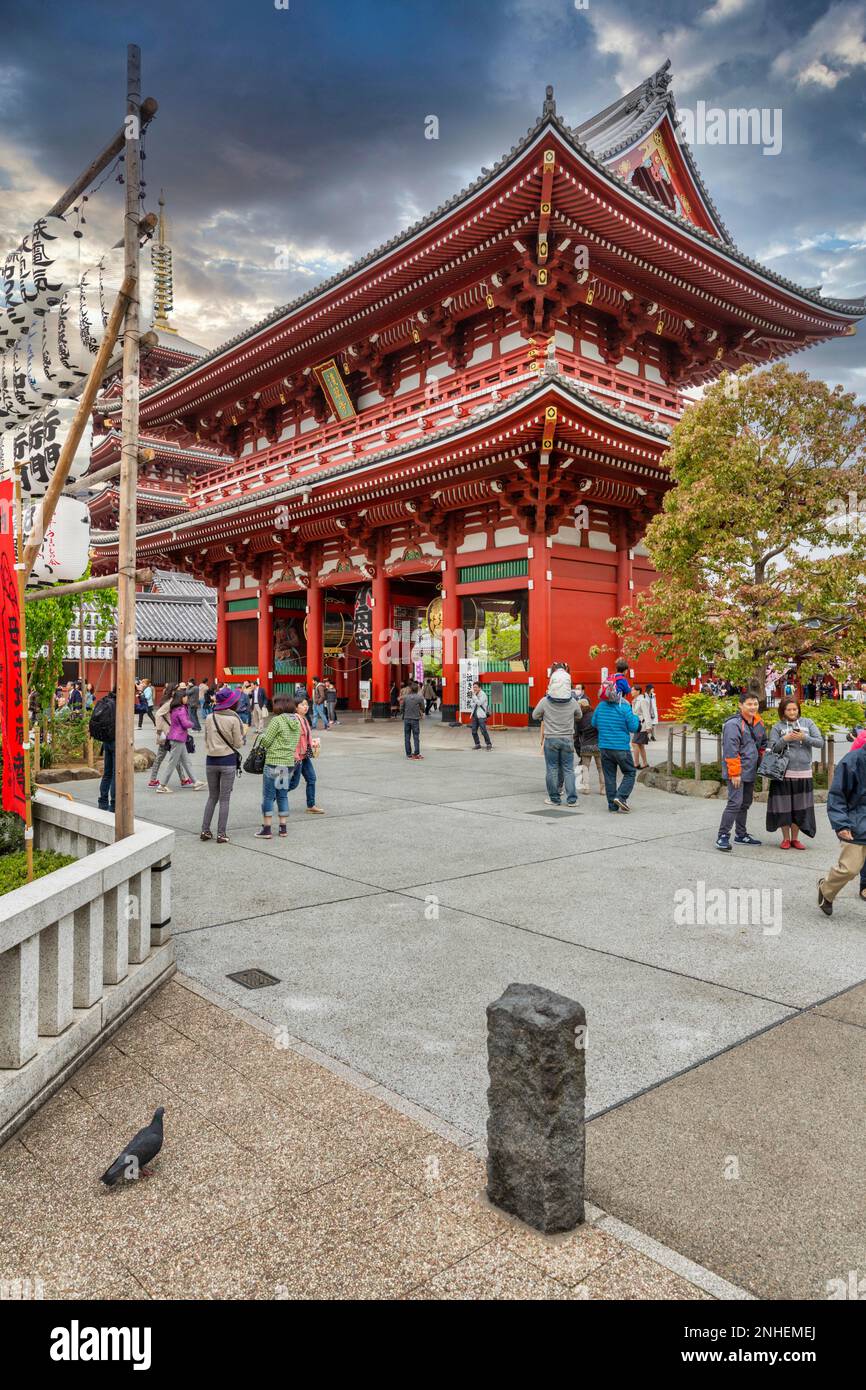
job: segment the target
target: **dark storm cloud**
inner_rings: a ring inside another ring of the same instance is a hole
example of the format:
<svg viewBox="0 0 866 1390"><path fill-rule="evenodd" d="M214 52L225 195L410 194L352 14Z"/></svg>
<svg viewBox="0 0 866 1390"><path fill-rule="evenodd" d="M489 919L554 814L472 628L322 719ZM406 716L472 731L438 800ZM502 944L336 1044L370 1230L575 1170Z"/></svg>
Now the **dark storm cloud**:
<svg viewBox="0 0 866 1390"><path fill-rule="evenodd" d="M122 5L80 1L8 13L0 65L0 236L9 240L56 185L66 183L120 121L125 43L132 38L143 46L144 90L158 96L161 110L147 144L148 204L165 185L175 252L176 321L183 332L211 346L327 276L437 206L513 145L539 113L546 82L554 82L560 114L576 124L671 57L678 103L782 108L784 137L780 155L768 158L756 147L701 146L694 153L725 219L740 247L793 279L837 295L866 293L863 101L866 89L866 0L794 4L739 0L591 1L585 10L568 0L290 0L286 11L265 0ZM864 390L862 339L833 344L797 362ZM108 227L117 191L109 185L89 211L96 232ZM423 138L427 115L439 117L439 140Z"/></svg>

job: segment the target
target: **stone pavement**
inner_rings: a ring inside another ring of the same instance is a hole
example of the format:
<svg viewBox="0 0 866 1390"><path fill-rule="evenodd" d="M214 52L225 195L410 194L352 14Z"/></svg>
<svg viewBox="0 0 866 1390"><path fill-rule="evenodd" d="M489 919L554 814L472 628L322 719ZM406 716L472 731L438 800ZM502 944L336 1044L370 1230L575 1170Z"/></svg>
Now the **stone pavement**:
<svg viewBox="0 0 866 1390"><path fill-rule="evenodd" d="M589 1222L572 1235L545 1238L491 1208L483 1195L484 1165L466 1139L418 1112L401 1114L366 1078L345 1079L295 1049L278 1045L273 1031L214 1004L179 976L155 995L0 1151L0 1298L27 1289L47 1299L699 1299L741 1297L741 1293L593 1210ZM106 1191L98 1176L158 1104L165 1105L165 1143L149 1178Z"/></svg>
<svg viewBox="0 0 866 1390"><path fill-rule="evenodd" d="M588 1016L589 1195L601 1206L757 1293L804 1285L809 1265L814 1288L856 1253L856 1237L827 1252L822 1237L859 1193L864 1118L858 1101L862 1024L828 1014L828 1002L866 981L866 908L849 888L829 921L816 910L814 881L835 856L835 841L820 807L818 837L805 854L781 853L770 836L762 847L720 856L713 846L720 804L637 787L631 816L611 816L594 788L577 813L544 807L543 767L534 732L499 733L494 753L473 752L468 732L425 725L422 763L404 759L399 726L347 723L323 736L319 800L328 816L306 816L300 789L293 796L288 840L257 843L259 779L241 778L233 796L229 846L198 841L202 792L156 798L139 779L138 813L176 828L174 927L180 968L187 976L460 1129L472 1141L484 1135L486 1078L485 1007L515 980L540 984L580 1000ZM810 1086L821 1088L823 1130L848 1135L827 1178L805 1206L786 1206L785 1166L804 1172L814 1162ZM802 1246L804 1264L767 1270L768 1253L750 1260L741 1239L724 1234L736 1218L736 1202L764 1211L769 1252L774 1212L784 1224L783 1248ZM756 1167L740 1164L748 1179L724 1180L725 1156L749 1155L745 1139L766 1130ZM226 977L249 966L268 970L279 983L251 993ZM749 1058L772 1056L775 1082L761 1108ZM803 1085L801 1037L819 1035L824 1041L804 1057L815 1074ZM688 1188L693 1240L676 1219ZM729 1105L720 1108L711 1083L724 1074ZM705 910L713 890L724 892L721 912ZM92 783L73 786L77 797L95 798ZM750 824L760 834L765 809L756 806ZM721 1171L725 1200L710 1199Z"/></svg>

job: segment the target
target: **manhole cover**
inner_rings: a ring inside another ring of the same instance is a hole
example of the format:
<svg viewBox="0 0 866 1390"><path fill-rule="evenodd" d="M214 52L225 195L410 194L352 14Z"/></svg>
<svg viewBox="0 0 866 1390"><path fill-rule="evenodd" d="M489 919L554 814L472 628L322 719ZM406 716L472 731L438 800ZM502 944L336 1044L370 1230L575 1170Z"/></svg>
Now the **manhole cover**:
<svg viewBox="0 0 866 1390"><path fill-rule="evenodd" d="M570 813L571 808L565 807L558 808L552 807L527 812L526 814L545 817L561 818Z"/></svg>
<svg viewBox="0 0 866 1390"><path fill-rule="evenodd" d="M228 974L227 978L238 983L248 989L258 989L274 985L281 982L278 978L260 969L254 968Z"/></svg>

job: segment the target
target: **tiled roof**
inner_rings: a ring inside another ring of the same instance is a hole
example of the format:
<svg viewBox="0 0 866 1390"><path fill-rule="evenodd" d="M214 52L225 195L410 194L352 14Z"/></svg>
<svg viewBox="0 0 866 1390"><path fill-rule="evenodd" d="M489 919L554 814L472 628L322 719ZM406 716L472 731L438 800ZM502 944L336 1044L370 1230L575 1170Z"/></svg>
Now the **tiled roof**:
<svg viewBox="0 0 866 1390"><path fill-rule="evenodd" d="M158 594L140 593L136 595L135 614L136 636L140 644L216 644L216 600L196 598L166 598Z"/></svg>
<svg viewBox="0 0 866 1390"><path fill-rule="evenodd" d="M679 143L713 214L728 240L724 241L696 226L689 220L625 180L605 163L612 151L604 150L604 159L589 145L583 142L580 132L619 108L633 93L613 104L597 117L574 130L558 117L550 94L539 119L510 150L465 187L426 216L288 304L276 308L267 316L205 354L195 362L181 367L142 394L142 400L147 400L178 380L284 319L296 313L309 303L351 278L427 228L493 181L499 172L523 153L539 135L545 126L550 126L600 173L658 216L700 240L709 248L723 252L733 260L779 287L811 302L818 308L853 316L866 314L866 298L848 301L822 298L819 292L805 288L765 267L738 249L718 216L688 148L680 137ZM652 124L650 115L663 93L664 103L674 109L673 96L665 91L669 79L666 64L634 93L641 93L646 87L652 96L633 128L639 130L644 118ZM112 402L112 411L120 408L120 402Z"/></svg>
<svg viewBox="0 0 866 1390"><path fill-rule="evenodd" d="M155 591L164 597L177 597L216 601L216 590L186 573L153 569Z"/></svg>
<svg viewBox="0 0 866 1390"><path fill-rule="evenodd" d="M637 87L620 98L603 111L574 129L574 137L605 164L633 145L656 126L664 114L668 113L672 122L676 126L676 103L670 87L670 62L669 58L658 70ZM689 146L678 131L678 145L704 201L727 246L733 246L733 240L718 212L700 173Z"/></svg>

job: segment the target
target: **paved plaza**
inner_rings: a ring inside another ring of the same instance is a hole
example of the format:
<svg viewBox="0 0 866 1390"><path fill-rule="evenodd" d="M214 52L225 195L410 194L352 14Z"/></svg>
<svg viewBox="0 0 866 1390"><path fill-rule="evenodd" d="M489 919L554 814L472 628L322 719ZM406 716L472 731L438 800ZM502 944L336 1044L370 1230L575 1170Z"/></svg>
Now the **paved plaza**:
<svg viewBox="0 0 866 1390"><path fill-rule="evenodd" d="M175 827L173 924L180 972L211 999L240 1008L352 1071L361 1087L385 1089L471 1152L486 1132L486 1005L515 980L543 985L581 1001L588 1018L588 1197L604 1211L759 1297L826 1297L826 1282L866 1262L866 1204L862 1203L863 1078L866 1038L866 909L852 888L840 896L831 921L816 911L815 881L834 856L834 840L820 806L818 839L803 855L781 853L768 835L762 847L721 856L713 847L720 803L636 787L632 815L611 815L594 785L577 812L547 808L536 733L502 731L492 753L473 752L469 733L430 722L423 732L424 762L405 760L399 726L350 720L322 735L318 800L327 816L306 815L302 789L294 794L286 841L256 842L260 780L244 774L234 790L228 846L198 840L203 791L158 797L137 778L138 815ZM279 983L251 992L226 977L249 967L268 971ZM76 797L95 801L95 782L73 785ZM717 889L726 890L722 912L706 911ZM727 897L735 889L764 889L762 898ZM751 829L760 835L763 807L754 808Z"/></svg>

